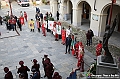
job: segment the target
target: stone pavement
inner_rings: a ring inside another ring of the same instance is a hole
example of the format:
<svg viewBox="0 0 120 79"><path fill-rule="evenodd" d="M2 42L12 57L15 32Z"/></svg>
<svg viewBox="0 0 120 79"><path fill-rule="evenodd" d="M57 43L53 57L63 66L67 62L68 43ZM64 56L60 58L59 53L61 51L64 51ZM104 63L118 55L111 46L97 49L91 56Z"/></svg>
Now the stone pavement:
<svg viewBox="0 0 120 79"><path fill-rule="evenodd" d="M17 33L14 31L9 31L9 34L5 27L5 24L1 25L3 26L0 25L0 28L3 35L0 37L3 38L3 39L0 39L0 79L3 79L5 72L4 74L3 69L5 66L9 67L12 72L14 76L14 79L18 79L17 69L15 69L19 67L18 61L23 60L28 67L31 68L32 64L31 60L35 58L39 61L41 68L40 66L41 75L43 76L44 74L42 65L41 60L44 55L44 54L48 54L48 55L55 67L55 71L57 71L62 75L63 79L67 79L66 78L72 70L72 68L76 68L77 59L70 54L64 54L65 52L65 46L61 44L61 38L59 41L55 41L53 34L52 34L49 32L48 32L46 37L43 36L41 32L39 34L35 28L35 32L30 32L30 28L29 30L27 26L27 22L24 27L23 25L23 30L21 31L18 30L20 29L17 29L20 34L20 36L17 36ZM94 61L95 56L87 50L85 50L85 58L84 56L85 64L85 72L88 69L90 64L96 61ZM2 37L7 37L9 38L4 38ZM9 37L10 36L15 36L13 37ZM30 72L29 73L30 75Z"/></svg>
<svg viewBox="0 0 120 79"><path fill-rule="evenodd" d="M18 74L16 73L17 71L16 66L19 67L18 61L23 60L28 67L31 68L32 64L31 60L35 58L39 61L41 67L40 68L42 77L44 74L42 65L41 61L43 60L41 60L44 55L44 54L48 54L48 55L55 67L56 68L55 71L57 71L62 75L63 79L67 79L66 78L72 70L72 68L76 68L77 59L70 54L64 54L65 52L65 46L63 45L61 45L61 40L57 41L54 41L54 36L49 32L48 32L46 37L43 36L42 33L38 33L36 28L34 33L29 31L31 30L26 26L28 26L26 22L25 26L23 26L23 31L19 31L19 28L18 31L20 33L20 37L15 31L9 31L9 34L5 27L5 24L1 26L0 24L0 28L2 32L3 36L0 37L8 37L10 38L8 38L0 39L0 79L3 79L4 74L3 69L6 66L8 66L13 73L15 79L18 79ZM82 41L85 47L85 58L84 56L85 64L85 71L88 69L91 63L96 62L94 61L95 55L95 46L97 43L97 37L94 37L93 44L93 45L89 47L85 46L86 40L85 35L85 31L79 30L75 31L78 32L78 36L77 34L79 40ZM71 24L65 23L63 21L62 25L67 27L67 26ZM116 50L118 54L119 51L115 49L114 49L112 51ZM1 11L0 9L0 14L4 14ZM10 37L8 36L13 36L15 37ZM73 30L75 30L74 28ZM29 73L30 75L30 72Z"/></svg>

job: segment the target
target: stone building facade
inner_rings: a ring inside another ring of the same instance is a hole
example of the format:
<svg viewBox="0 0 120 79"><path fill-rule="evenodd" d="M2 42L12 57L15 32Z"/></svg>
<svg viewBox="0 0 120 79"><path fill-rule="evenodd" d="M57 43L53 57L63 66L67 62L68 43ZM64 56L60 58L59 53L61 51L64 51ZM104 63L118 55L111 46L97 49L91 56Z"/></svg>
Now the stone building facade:
<svg viewBox="0 0 120 79"><path fill-rule="evenodd" d="M96 36L103 36L105 32L105 28L107 23L110 9L110 7L112 3L112 1L110 0L50 0L50 5L51 11L53 14L53 16L56 16L56 12L59 11L60 15L60 20L66 20L68 19L73 21L71 21L74 26L79 27L82 25L86 24L84 23L89 23L88 27L92 29L94 32ZM120 19L120 0L116 0L116 1L113 5L113 10L112 15L111 26L116 15L117 14ZM117 27L116 25L115 32L120 32L120 20L118 20ZM66 19L66 16L68 16L70 17Z"/></svg>

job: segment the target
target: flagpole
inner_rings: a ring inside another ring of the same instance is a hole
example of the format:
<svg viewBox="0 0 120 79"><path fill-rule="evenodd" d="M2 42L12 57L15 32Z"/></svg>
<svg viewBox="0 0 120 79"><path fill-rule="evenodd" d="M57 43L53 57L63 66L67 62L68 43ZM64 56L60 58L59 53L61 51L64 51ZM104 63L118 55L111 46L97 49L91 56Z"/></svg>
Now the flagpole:
<svg viewBox="0 0 120 79"><path fill-rule="evenodd" d="M110 7L110 13L109 11L110 15L109 13L108 23L106 24L110 25L111 23L112 14L113 10L113 6L114 0L112 0L112 3Z"/></svg>
<svg viewBox="0 0 120 79"><path fill-rule="evenodd" d="M12 12L12 10L11 1L9 0L9 4L11 16L13 15Z"/></svg>

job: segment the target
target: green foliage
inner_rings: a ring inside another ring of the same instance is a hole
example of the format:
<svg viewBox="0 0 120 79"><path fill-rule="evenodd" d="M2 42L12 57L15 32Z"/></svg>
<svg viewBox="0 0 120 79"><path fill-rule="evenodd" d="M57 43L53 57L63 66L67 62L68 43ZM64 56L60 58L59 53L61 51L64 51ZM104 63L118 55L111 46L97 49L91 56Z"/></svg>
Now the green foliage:
<svg viewBox="0 0 120 79"><path fill-rule="evenodd" d="M54 21L54 18L53 17L49 17L50 22L51 21Z"/></svg>
<svg viewBox="0 0 120 79"><path fill-rule="evenodd" d="M45 3L45 0L42 0L42 3Z"/></svg>
<svg viewBox="0 0 120 79"><path fill-rule="evenodd" d="M50 17L46 18L46 22L48 19L50 21L54 21L54 18L53 17Z"/></svg>

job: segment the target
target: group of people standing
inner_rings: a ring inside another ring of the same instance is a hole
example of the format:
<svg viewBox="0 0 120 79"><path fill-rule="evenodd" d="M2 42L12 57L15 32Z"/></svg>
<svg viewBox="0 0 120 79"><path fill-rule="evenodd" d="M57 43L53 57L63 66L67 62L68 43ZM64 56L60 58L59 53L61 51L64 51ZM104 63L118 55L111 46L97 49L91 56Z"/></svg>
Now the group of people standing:
<svg viewBox="0 0 120 79"><path fill-rule="evenodd" d="M44 58L42 60L43 67L44 69L44 73L45 73L44 77L47 77L49 79L62 79L62 78L59 74L58 72L54 72L54 68L53 63L52 65L50 58L49 60L48 55L44 55ZM32 74L30 75L30 79L38 79L42 78L41 74L40 73L40 65L36 59L32 59L34 60L30 60L33 62L33 66L32 64L31 70ZM17 73L19 74L19 78L24 79L28 79L28 71L30 71L30 69L26 66L24 65L24 61L19 61L19 63L20 67L18 68ZM4 67L4 72L6 73L4 77L4 79L13 79L13 76L11 71L10 71L8 67Z"/></svg>
<svg viewBox="0 0 120 79"><path fill-rule="evenodd" d="M77 65L77 69L78 69L83 72L84 70L84 62L83 58L84 60L84 55L85 51L84 50L84 46L81 41L78 41L76 36L75 38L74 35L72 33L72 29L69 25L68 29L65 30L64 26L62 29L62 44L65 45L66 45L66 50L65 54L69 53L69 55L71 50L72 55L76 57L78 60ZM90 29L89 29L86 34L86 46L88 46L92 45L92 39L94 35L93 31ZM96 46L96 57L100 55L101 55L102 49L102 41L99 40L97 45Z"/></svg>
<svg viewBox="0 0 120 79"><path fill-rule="evenodd" d="M93 31L90 29L89 29L86 34L86 39L87 41L86 46L88 46L92 45L92 38L94 35Z"/></svg>
<svg viewBox="0 0 120 79"><path fill-rule="evenodd" d="M20 30L21 32L22 30L22 25L24 25L25 24L24 19L25 19L27 23L27 14L24 10L24 15L21 10L20 12L20 14L19 18L15 15L10 15L8 10L6 17L5 15L5 22L7 30L14 30L12 31L16 30L17 26Z"/></svg>

